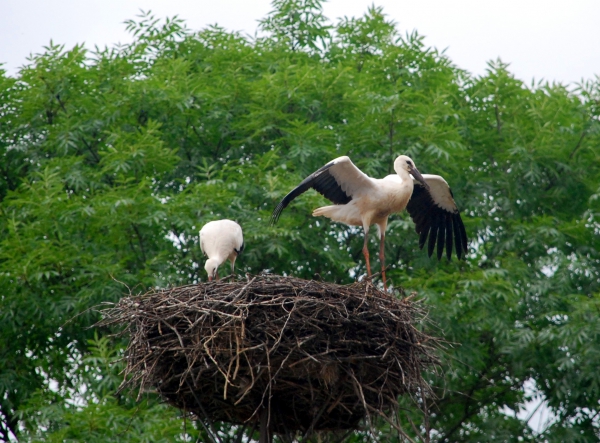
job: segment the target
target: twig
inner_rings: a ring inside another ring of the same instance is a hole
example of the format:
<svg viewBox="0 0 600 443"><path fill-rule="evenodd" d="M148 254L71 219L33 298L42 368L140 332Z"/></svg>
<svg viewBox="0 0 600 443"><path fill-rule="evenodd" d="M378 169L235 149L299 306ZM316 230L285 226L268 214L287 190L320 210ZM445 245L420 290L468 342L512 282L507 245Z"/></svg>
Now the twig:
<svg viewBox="0 0 600 443"><path fill-rule="evenodd" d="M217 442L222 443L222 441L218 435L218 432L215 430L211 420L205 412L201 402L197 396L195 391L187 379L186 378L186 382L197 403L197 404L203 413L204 419L208 421L208 428L203 420L199 420L201 424L207 433L209 437L214 441L212 442Z"/></svg>

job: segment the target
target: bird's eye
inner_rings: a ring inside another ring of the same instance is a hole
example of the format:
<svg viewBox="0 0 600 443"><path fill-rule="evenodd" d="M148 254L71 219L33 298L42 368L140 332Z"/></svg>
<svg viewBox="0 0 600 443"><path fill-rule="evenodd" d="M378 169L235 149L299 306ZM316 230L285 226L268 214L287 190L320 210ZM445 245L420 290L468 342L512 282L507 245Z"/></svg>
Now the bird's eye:
<svg viewBox="0 0 600 443"><path fill-rule="evenodd" d="M406 163L410 166L412 165L411 161L408 161L407 159Z"/></svg>

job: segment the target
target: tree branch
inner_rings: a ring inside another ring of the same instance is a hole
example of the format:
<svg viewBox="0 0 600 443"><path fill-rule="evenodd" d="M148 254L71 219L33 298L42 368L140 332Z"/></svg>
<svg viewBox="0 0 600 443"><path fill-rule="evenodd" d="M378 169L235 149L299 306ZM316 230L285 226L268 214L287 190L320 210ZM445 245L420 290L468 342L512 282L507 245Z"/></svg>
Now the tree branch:
<svg viewBox="0 0 600 443"><path fill-rule="evenodd" d="M56 94L55 98L56 98L59 104L64 112L67 113L67 111L64 102L61 100L60 95L61 94Z"/></svg>
<svg viewBox="0 0 600 443"><path fill-rule="evenodd" d="M463 415L460 419L444 436L440 441L450 441L449 438L452 435L461 427L463 423L478 412L479 408L475 407L471 408L471 403L473 399L473 395L478 388L482 387L482 381L487 379L486 375L494 364L497 362L493 348L493 341L488 341L490 355L484 367L477 376L477 378L469 390L465 395L466 399L465 402Z"/></svg>
<svg viewBox="0 0 600 443"><path fill-rule="evenodd" d="M584 129L576 145L570 154L569 157L570 161L572 159L576 152L580 147L582 143L583 140L587 134L587 129Z"/></svg>
<svg viewBox="0 0 600 443"><path fill-rule="evenodd" d="M100 159L100 158L97 154L93 149L89 143L87 143L87 142L83 136L82 135L81 140L88 150L92 155L97 163L99 163Z"/></svg>
<svg viewBox="0 0 600 443"><path fill-rule="evenodd" d="M136 234L140 248L140 249L142 253L143 263L145 263L147 259L146 258L145 248L144 248L143 244L143 240L138 228L136 224L132 223L132 226Z"/></svg>
<svg viewBox="0 0 600 443"><path fill-rule="evenodd" d="M494 107L495 111L496 125L498 136L501 136L502 122L501 122L499 109L497 104L495 104Z"/></svg>

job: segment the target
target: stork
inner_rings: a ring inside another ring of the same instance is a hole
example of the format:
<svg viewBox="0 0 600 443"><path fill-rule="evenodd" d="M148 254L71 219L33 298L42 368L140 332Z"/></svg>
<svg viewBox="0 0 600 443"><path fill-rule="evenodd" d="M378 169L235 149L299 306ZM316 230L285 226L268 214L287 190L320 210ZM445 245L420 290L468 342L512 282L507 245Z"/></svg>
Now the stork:
<svg viewBox="0 0 600 443"><path fill-rule="evenodd" d="M200 231L200 244L202 252L208 257L205 264L205 269L208 274L209 281L212 281L215 277L218 281L218 267L228 259L231 261L231 272L234 273L234 266L237 256L244 250L244 243L242 230L239 224L231 220L225 219L212 221L204 225Z"/></svg>
<svg viewBox="0 0 600 443"><path fill-rule="evenodd" d="M273 211L271 220L272 224L276 223L284 209L298 196L312 187L335 205L319 207L313 211L312 216L324 216L351 226L362 226L364 230L364 242L362 251L365 258L368 277L372 276L367 242L370 227L375 223L380 241L379 256L384 287L387 291L384 250L385 234L389 215L407 209L414 222L419 239L419 247L423 248L429 236L428 253L430 258L437 244L437 256L440 260L445 246L448 261L452 256L453 240L457 258L461 259L467 251L467 238L465 228L448 183L439 175L420 174L411 158L405 155L399 155L394 162L395 174L379 179L371 178L358 169L346 155L331 161L307 177L295 188L285 196Z"/></svg>

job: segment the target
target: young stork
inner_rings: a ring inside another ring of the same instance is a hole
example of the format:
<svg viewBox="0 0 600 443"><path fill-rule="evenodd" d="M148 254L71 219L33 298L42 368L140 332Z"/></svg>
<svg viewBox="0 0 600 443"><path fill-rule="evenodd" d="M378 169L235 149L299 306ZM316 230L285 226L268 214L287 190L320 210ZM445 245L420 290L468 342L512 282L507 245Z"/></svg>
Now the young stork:
<svg viewBox="0 0 600 443"><path fill-rule="evenodd" d="M312 187L335 205L318 208L313 211L312 216L322 216L353 226L362 226L364 230L364 240L363 251L369 278L371 274L368 246L368 233L371 225L376 224L380 245L379 255L384 286L387 291L385 271L384 240L389 215L407 209L416 226L416 232L420 235L419 245L422 250L428 237L428 254L430 258L437 242L437 256L440 260L445 246L447 258L452 258L453 238L457 257L461 259L467 251L467 238L465 228L447 182L441 176L425 174L421 176L412 159L404 155L395 158L394 167L396 174L387 176L382 179L371 178L358 169L347 156L336 158L304 179L299 185L284 197L274 210L272 216L272 223L277 222L281 213L293 199Z"/></svg>
<svg viewBox="0 0 600 443"><path fill-rule="evenodd" d="M224 219L209 222L203 226L200 232L200 244L202 252L208 257L205 264L205 269L208 274L209 281L212 281L214 277L218 281L218 267L228 259L230 259L232 275L234 272L234 266L236 258L244 250L244 244L242 230L239 224L231 220Z"/></svg>

